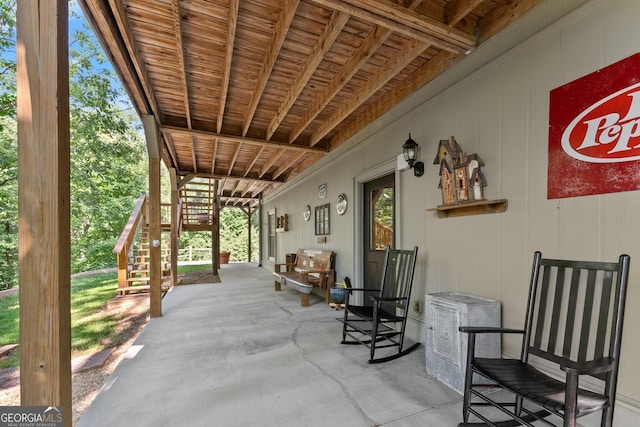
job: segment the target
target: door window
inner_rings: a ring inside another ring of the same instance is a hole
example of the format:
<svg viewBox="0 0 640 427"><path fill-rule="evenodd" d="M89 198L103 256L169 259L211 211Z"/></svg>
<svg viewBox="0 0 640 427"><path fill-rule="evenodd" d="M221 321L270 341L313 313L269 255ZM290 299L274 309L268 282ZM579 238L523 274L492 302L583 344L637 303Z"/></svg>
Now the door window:
<svg viewBox="0 0 640 427"><path fill-rule="evenodd" d="M389 246L394 247L394 229L393 225L394 217L394 187L391 185L370 190L371 221L370 228L372 235L370 240L371 244L370 250L382 250Z"/></svg>

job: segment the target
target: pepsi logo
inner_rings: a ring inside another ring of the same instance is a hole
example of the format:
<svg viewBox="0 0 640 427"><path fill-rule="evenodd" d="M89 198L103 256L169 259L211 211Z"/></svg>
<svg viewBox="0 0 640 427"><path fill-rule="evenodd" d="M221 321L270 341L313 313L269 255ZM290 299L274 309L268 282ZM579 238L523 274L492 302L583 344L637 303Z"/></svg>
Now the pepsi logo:
<svg viewBox="0 0 640 427"><path fill-rule="evenodd" d="M631 161L640 159L640 82L610 95L591 105L574 118L562 134L561 144L564 151L573 158L587 162L596 163L610 163Z"/></svg>

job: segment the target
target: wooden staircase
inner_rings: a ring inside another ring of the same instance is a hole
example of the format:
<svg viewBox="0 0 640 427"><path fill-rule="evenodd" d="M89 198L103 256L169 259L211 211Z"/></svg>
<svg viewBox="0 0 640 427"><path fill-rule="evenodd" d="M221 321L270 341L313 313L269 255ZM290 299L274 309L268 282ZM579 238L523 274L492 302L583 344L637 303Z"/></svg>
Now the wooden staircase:
<svg viewBox="0 0 640 427"><path fill-rule="evenodd" d="M150 261L148 231L148 223L141 227L138 244L133 246L129 258L129 264L126 281L128 286L118 288L118 295L125 295L129 293L145 292L149 292L150 268ZM168 279L170 275L170 256L167 243L163 243L161 256L162 268L162 291L164 295L169 290L170 282Z"/></svg>

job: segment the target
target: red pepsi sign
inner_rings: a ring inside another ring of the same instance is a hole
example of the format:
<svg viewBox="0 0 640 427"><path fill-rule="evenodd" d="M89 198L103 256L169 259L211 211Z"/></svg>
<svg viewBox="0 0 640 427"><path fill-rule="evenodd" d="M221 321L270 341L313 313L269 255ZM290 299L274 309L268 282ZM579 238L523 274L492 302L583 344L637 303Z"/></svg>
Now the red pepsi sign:
<svg viewBox="0 0 640 427"><path fill-rule="evenodd" d="M555 89L550 94L548 189L549 199L636 190L640 189L640 53L630 57Z"/></svg>

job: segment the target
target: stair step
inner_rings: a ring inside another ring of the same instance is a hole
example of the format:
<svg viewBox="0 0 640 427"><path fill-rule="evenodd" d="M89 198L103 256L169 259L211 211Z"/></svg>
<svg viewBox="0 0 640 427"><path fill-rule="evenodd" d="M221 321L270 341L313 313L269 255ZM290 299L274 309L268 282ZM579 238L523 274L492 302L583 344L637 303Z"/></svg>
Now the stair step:
<svg viewBox="0 0 640 427"><path fill-rule="evenodd" d="M135 285L133 286L121 287L117 289L118 295L125 295L132 292L149 292L150 288L150 285ZM162 283L161 288L164 293L170 289L170 284Z"/></svg>
<svg viewBox="0 0 640 427"><path fill-rule="evenodd" d="M132 277L127 279L127 282L131 283L134 282L148 282L150 279L150 277Z"/></svg>

